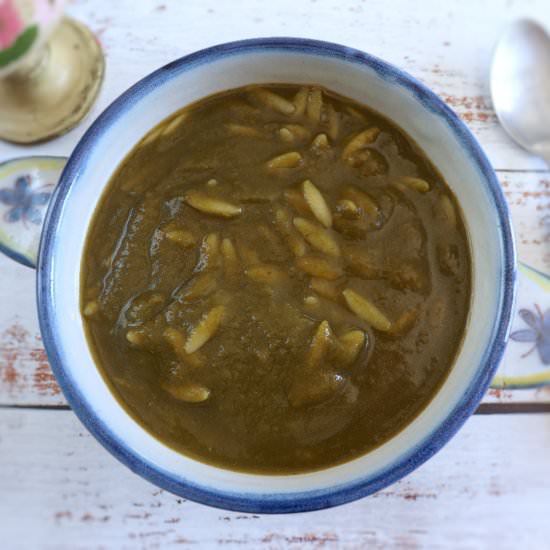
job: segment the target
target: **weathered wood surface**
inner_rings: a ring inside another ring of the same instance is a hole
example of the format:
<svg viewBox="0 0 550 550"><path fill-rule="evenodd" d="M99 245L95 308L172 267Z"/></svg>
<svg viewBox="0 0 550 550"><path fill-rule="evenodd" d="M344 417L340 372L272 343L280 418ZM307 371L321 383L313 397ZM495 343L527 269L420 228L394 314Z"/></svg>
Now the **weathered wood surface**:
<svg viewBox="0 0 550 550"><path fill-rule="evenodd" d="M270 517L219 511L188 502L161 491L130 473L95 443L69 410L2 409L1 407L62 406L66 403L50 370L40 341L35 308L33 272L0 257L0 548L15 549L216 547L243 548L503 548L549 548L550 532L548 517L550 434L550 415L494 415L473 417L448 447L405 480L370 498L334 510L303 515ZM118 1L68 0L68 13L88 23L104 47L107 59L106 81L93 111L81 125L62 138L34 147L21 147L0 143L0 161L30 154L68 155L91 121L122 91L152 70L177 57L220 42L258 36L304 36L348 44L384 58L422 80L454 108L478 138L496 169L511 206L521 258L538 269L550 271L550 173L544 163L517 148L499 127L490 102L487 76L492 46L506 23L519 16L535 17L550 27L549 0L462 0L411 2L407 0L295 0L226 2L162 0ZM490 391L484 401L491 412L550 403L550 388L525 391Z"/></svg>
<svg viewBox="0 0 550 550"><path fill-rule="evenodd" d="M407 478L375 495L335 509L307 514L268 516L226 512L189 502L153 487L116 462L83 428L71 411L20 410L0 410L0 541L11 541L5 548L53 549L138 548L148 549L172 547L277 549L281 548L372 549L460 548L547 549L550 538L548 457L550 453L550 415L498 415L473 417L445 449Z"/></svg>
<svg viewBox="0 0 550 550"><path fill-rule="evenodd" d="M68 7L68 13L88 23L99 39L107 55L107 78L99 99L88 119L65 137L32 149L51 154L68 154L91 120L122 91L155 68L180 56L214 44L237 39L266 36L302 36L338 42L367 51L397 65L423 81L455 108L480 139L496 168L546 170L543 162L518 149L505 135L498 125L491 107L488 84L488 68L493 45L504 25L516 17L531 16L550 26L550 11L546 0L455 0L446 2L397 0L280 0L273 2L246 0L235 2L156 0L101 2L90 0L73 0ZM4 144L0 150L0 157L20 156L30 150Z"/></svg>

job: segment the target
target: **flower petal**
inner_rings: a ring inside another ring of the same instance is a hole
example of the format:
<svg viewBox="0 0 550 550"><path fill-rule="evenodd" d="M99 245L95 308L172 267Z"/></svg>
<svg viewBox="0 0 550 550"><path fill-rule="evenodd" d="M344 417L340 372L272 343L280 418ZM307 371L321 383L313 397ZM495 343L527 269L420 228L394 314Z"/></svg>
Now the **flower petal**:
<svg viewBox="0 0 550 550"><path fill-rule="evenodd" d="M537 345L537 348L542 362L546 365L550 364L550 337L543 337Z"/></svg>
<svg viewBox="0 0 550 550"><path fill-rule="evenodd" d="M23 207L18 206L13 208L12 208L6 212L5 216L6 222L11 223L18 222L21 218L23 214Z"/></svg>
<svg viewBox="0 0 550 550"><path fill-rule="evenodd" d="M33 207L29 207L24 211L24 215L27 220L36 225L40 224L42 220L42 215L41 211L37 208Z"/></svg>
<svg viewBox="0 0 550 550"><path fill-rule="evenodd" d="M510 336L511 339L518 342L534 342L538 339L538 334L535 330L531 329L523 329L513 332Z"/></svg>
<svg viewBox="0 0 550 550"><path fill-rule="evenodd" d="M525 323L531 327L536 329L540 327L540 322L537 316L531 310L527 309L521 309L518 314Z"/></svg>
<svg viewBox="0 0 550 550"><path fill-rule="evenodd" d="M24 197L27 195L30 184L30 176L21 176L16 179L15 184L15 191L19 197Z"/></svg>
<svg viewBox="0 0 550 550"><path fill-rule="evenodd" d="M31 206L39 206L46 205L51 197L51 193L47 192L40 192L32 194L31 193L30 201L29 201Z"/></svg>
<svg viewBox="0 0 550 550"><path fill-rule="evenodd" d="M6 205L13 206L18 203L18 197L14 190L6 188L0 190L0 202Z"/></svg>
<svg viewBox="0 0 550 550"><path fill-rule="evenodd" d="M548 309L544 312L543 316L542 325L542 329L544 334L550 336L550 309Z"/></svg>

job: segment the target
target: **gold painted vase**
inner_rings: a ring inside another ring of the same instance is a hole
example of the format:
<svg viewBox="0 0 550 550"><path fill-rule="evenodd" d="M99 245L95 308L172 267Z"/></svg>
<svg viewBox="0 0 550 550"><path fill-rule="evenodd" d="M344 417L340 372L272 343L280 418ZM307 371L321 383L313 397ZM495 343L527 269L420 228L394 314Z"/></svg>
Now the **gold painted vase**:
<svg viewBox="0 0 550 550"><path fill-rule="evenodd" d="M20 143L34 143L58 136L74 127L89 110L97 95L103 78L104 60L101 50L94 36L86 27L72 19L62 17L64 0L0 0L0 139Z"/></svg>

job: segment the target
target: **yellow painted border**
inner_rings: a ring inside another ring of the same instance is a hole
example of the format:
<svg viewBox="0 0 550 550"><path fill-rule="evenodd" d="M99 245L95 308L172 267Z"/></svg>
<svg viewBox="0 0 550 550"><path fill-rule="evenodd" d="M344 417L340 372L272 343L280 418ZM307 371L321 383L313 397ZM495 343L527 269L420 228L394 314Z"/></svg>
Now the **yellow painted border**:
<svg viewBox="0 0 550 550"><path fill-rule="evenodd" d="M533 375L515 376L511 377L498 375L493 378L491 385L492 388L500 389L507 388L513 389L514 388L527 388L540 386L550 384L550 370L547 370Z"/></svg>
<svg viewBox="0 0 550 550"><path fill-rule="evenodd" d="M0 165L0 179L6 178L23 169L29 170L33 169L54 170L62 169L67 162L67 158L47 158L27 157L29 158L13 159Z"/></svg>
<svg viewBox="0 0 550 550"><path fill-rule="evenodd" d="M542 288L546 292L550 293L550 277L547 275L523 263L519 262L518 266L518 270L528 278Z"/></svg>

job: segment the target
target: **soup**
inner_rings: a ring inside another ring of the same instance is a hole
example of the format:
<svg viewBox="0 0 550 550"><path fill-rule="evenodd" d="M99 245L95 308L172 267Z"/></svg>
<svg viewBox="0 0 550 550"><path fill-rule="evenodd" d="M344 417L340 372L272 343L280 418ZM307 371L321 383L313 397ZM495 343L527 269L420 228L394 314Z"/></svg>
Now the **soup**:
<svg viewBox="0 0 550 550"><path fill-rule="evenodd" d="M229 469L259 473L288 474L311 471L351 460L377 447L406 427L433 398L451 369L463 337L469 308L471 259L465 229L455 198L425 154L392 122L365 107L318 86L276 85L248 86L211 96L183 109L148 133L123 161L106 188L90 227L82 263L82 312L91 349L100 370L123 407L142 426L166 445L198 460Z"/></svg>

